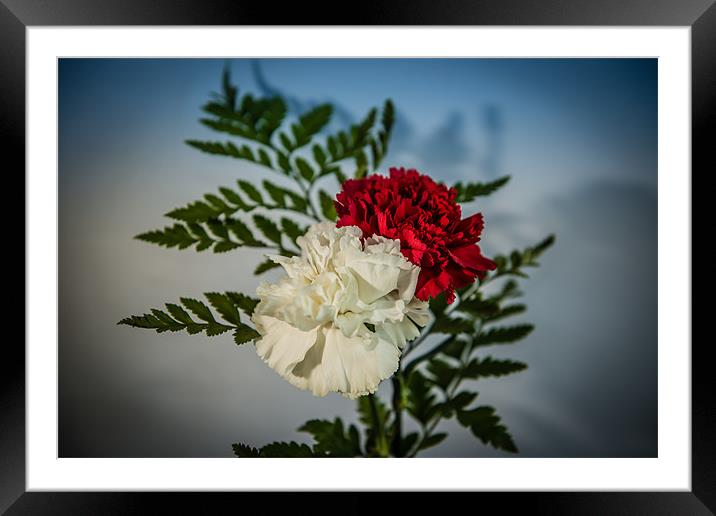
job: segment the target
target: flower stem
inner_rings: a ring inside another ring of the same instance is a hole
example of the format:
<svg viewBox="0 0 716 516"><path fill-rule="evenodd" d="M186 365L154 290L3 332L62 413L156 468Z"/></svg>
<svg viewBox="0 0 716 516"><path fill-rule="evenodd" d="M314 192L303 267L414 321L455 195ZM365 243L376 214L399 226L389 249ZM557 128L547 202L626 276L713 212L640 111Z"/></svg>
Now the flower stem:
<svg viewBox="0 0 716 516"><path fill-rule="evenodd" d="M467 366L473 349L471 341L465 345L460 358L460 367L459 372L454 379L445 392L445 402L451 400L455 395L463 379L462 375L464 370ZM415 457L432 434L442 419L441 415L437 415L428 425L423 425L422 432L422 436L413 451L408 453L407 457ZM448 343L453 341L455 337L453 335L434 349L442 348ZM484 322L480 321L477 331L477 335L481 333ZM413 362L416 363L424 357L419 357Z"/></svg>
<svg viewBox="0 0 716 516"><path fill-rule="evenodd" d="M430 438L433 432L441 421L442 417L438 415L427 425L423 425L422 430L422 435L412 452L408 453L407 457L415 457L429 438ZM448 401L454 396L460 383L461 379L458 377L457 381L450 386L446 392L445 400ZM465 365L463 361L461 361L461 371Z"/></svg>
<svg viewBox="0 0 716 516"><path fill-rule="evenodd" d="M399 370L393 377L392 380L393 391L392 402L394 414L394 431L391 446L392 455L395 457L401 456L402 438L402 385L403 381L402 374Z"/></svg>
<svg viewBox="0 0 716 516"><path fill-rule="evenodd" d="M405 374L407 375L418 365L422 362L429 359L433 356L439 353L444 350L447 346L455 340L455 336L449 337L429 351L417 357L410 362L405 368Z"/></svg>
<svg viewBox="0 0 716 516"><path fill-rule="evenodd" d="M377 408L374 394L369 394L368 396L371 414L373 421L373 429L375 433L376 449L380 457L389 457L389 449L386 436L384 431L383 424L379 416Z"/></svg>

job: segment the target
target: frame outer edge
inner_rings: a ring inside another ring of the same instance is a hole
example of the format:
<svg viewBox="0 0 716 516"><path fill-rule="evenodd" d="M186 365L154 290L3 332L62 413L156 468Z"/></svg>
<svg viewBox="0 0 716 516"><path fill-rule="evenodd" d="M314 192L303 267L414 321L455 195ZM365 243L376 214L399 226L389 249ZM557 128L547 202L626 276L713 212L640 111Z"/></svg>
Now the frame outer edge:
<svg viewBox="0 0 716 516"><path fill-rule="evenodd" d="M0 377L0 410L4 418L0 430L0 513L6 510L24 491L25 485L24 355L24 346L6 346L3 373ZM702 169L705 176L707 165L712 172L716 166L708 129L714 129L713 117L716 110L716 4L709 0L710 5L692 24L692 170ZM8 8L3 1L0 5L0 65L3 71L3 79L0 83L0 103L2 114L0 118L0 137L7 148L6 155L17 158L11 170L22 169L24 178L25 90L25 23ZM694 495L712 511L716 509L716 443L713 439L713 430L716 426L716 405L712 395L713 383L704 347L693 346L692 448L693 466L692 488ZM21 495L22 506L30 499L45 496L38 493ZM92 24L92 20L75 20L81 23ZM60 19L48 24L63 24ZM33 11L31 19L39 21ZM582 500L594 497L585 494ZM117 500L118 494L109 497ZM70 497L84 496L78 493ZM612 495L618 499L624 495Z"/></svg>
<svg viewBox="0 0 716 516"><path fill-rule="evenodd" d="M320 25L531 25L554 25L689 26L715 0L602 0L598 2L591 0L502 0L498 2L494 0L413 0L409 2L386 1L372 2L343 12L335 10L335 3L324 0L314 0L308 10L303 3L283 3L279 9L275 3L244 0L3 0L26 25L129 25L292 25L297 24Z"/></svg>
<svg viewBox="0 0 716 516"><path fill-rule="evenodd" d="M2 170L10 198L20 197L15 185L10 185L9 180L22 181L20 189L22 199L25 199L25 24L9 9L0 2L0 145L2 149ZM25 343L23 322L23 341L16 337L6 338L3 347L3 355L0 359L0 429L0 513L4 512L25 490ZM25 263L26 254L24 227L23 228L23 267L22 271L26 274ZM10 274L19 280L19 274ZM23 308L25 305L25 298L23 293Z"/></svg>
<svg viewBox="0 0 716 516"><path fill-rule="evenodd" d="M716 15L716 2L696 20L692 27L692 189L692 265L694 261L693 239L695 219L693 215L693 179L697 172L702 178L716 171L716 159L713 135L716 131ZM693 321L694 308L692 279L692 462L692 491L710 510L716 513L716 441L713 436L716 425L716 405L712 362L709 358L710 338L694 340ZM699 284L699 291L705 291L706 287Z"/></svg>

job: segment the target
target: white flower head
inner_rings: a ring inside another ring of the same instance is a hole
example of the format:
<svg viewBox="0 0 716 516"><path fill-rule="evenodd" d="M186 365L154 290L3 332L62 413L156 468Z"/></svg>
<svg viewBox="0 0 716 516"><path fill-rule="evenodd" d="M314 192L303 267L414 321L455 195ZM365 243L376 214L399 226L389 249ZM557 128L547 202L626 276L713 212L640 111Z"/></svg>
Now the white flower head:
<svg viewBox="0 0 716 516"><path fill-rule="evenodd" d="M351 399L374 392L381 380L388 378L397 370L401 353L406 343L419 335L418 326L424 326L429 318L428 303L413 297L420 268L412 264L401 254L399 241L377 236L363 239L360 228L352 226L337 228L334 223L319 223L311 227L297 242L302 252L301 257L270 256L272 260L284 268L287 274L276 284L263 283L256 289L260 300L251 318L262 337L254 344L260 357L294 386L312 391L314 395L323 396L330 392L340 392Z"/></svg>

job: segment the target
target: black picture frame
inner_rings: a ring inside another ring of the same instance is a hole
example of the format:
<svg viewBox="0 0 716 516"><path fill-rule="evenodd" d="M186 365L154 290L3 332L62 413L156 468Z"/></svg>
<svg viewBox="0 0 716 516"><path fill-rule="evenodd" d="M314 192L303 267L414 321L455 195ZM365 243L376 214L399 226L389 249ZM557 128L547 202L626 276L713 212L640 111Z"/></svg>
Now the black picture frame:
<svg viewBox="0 0 716 516"><path fill-rule="evenodd" d="M489 2L481 0L415 0L408 2L354 4L355 9L345 10L333 4L313 2L308 10L304 4L254 2L245 0L0 0L0 140L5 148L3 160L4 179L24 177L25 155L25 30L29 25L280 25L292 24L322 25L550 25L690 26L692 38L692 174L713 171L716 164L709 135L714 133L716 109L716 7L713 0L604 0L596 3L583 0L507 0ZM20 340L6 337L0 362L0 510L12 514L118 514L141 513L158 504L165 511L212 513L211 508L226 503L238 510L261 502L257 493L111 493L71 493L25 492L25 352ZM494 507L502 511L527 506L532 514L713 514L716 510L716 422L715 381L707 355L709 343L692 339L692 492L602 493L454 493L456 503L481 508ZM379 506L384 513L409 499L422 505L425 493L377 501L375 497L385 498L385 494L349 493L341 504L341 513L373 510ZM292 493L280 497L297 508L308 493Z"/></svg>

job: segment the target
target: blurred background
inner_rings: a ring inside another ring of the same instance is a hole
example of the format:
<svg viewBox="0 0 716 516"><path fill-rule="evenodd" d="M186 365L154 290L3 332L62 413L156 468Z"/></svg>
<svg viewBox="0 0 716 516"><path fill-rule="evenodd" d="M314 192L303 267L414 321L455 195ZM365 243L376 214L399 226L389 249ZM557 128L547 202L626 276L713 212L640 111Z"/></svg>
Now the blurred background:
<svg viewBox="0 0 716 516"><path fill-rule="evenodd" d="M653 457L657 455L657 59L239 59L228 62L241 92L284 95L294 115L326 100L335 104L334 128L347 126L389 97L396 103L397 121L389 154L382 165L415 167L441 181L486 181L509 173L513 180L495 195L463 206L466 215L481 210L487 223L481 245L488 256L526 247L555 232L557 241L522 285L529 311L521 319L537 324L531 336L518 344L489 350L492 356L513 358L530 364L522 374L477 382L481 403L494 405L513 435L523 457ZM163 214L242 178L262 180L269 171L240 161L200 153L184 144L184 139L217 139L198 119L210 92L219 90L224 59L60 59L59 76L59 454L64 457L230 457L233 441L258 446L277 440L310 441L295 431L307 419L340 417L355 422L355 403L334 394L319 399L290 385L262 363L251 345L235 346L230 334L212 338L182 334L161 334L115 325L119 319L185 296L200 297L202 292L236 290L252 294L259 280L251 272L262 259L262 251L242 249L223 254L169 250L132 239L134 235L170 224ZM464 457L511 456L487 447L451 420L444 425L451 437L423 456ZM260 279L275 279L280 274L274 269ZM389 381L379 393L389 395ZM327 184L333 194L339 185Z"/></svg>

